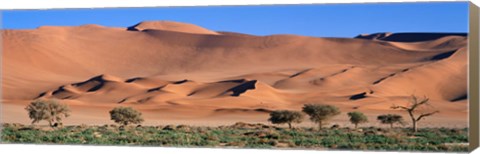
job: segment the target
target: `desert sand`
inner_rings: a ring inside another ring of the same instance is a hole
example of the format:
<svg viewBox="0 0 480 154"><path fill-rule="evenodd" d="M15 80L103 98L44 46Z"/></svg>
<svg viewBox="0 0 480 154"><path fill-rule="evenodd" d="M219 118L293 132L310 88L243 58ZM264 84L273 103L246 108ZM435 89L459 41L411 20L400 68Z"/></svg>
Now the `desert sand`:
<svg viewBox="0 0 480 154"><path fill-rule="evenodd" d="M67 27L45 26L29 30L2 30L3 47L2 66L2 121L9 123L30 123L24 107L34 99L56 99L72 108L72 116L64 120L64 125L83 124L112 124L108 111L117 106L131 106L144 114L146 125L186 124L197 125L224 125L238 122L267 123L268 111L281 109L298 110L306 103L314 103L336 105L343 113L330 122L350 126L346 113L352 111L362 111L370 117L370 125L380 125L375 118L379 114L392 113L401 114L408 118L404 112L390 109L393 104L406 105L411 94L430 97L430 106L427 110L437 110L441 112L419 123L420 127L467 127L467 68L467 34L445 33L389 33L363 34L353 38L323 38L292 35L280 35L258 36L233 32L217 32L191 24L166 21L145 21L126 28L87 25ZM306 119L302 125L311 126L315 125Z"/></svg>

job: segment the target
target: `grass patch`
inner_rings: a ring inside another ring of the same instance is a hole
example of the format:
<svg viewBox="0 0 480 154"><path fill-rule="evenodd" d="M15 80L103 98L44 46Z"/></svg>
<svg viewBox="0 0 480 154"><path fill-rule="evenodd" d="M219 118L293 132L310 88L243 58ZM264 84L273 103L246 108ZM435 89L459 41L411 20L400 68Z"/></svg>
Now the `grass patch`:
<svg viewBox="0 0 480 154"><path fill-rule="evenodd" d="M214 127L198 127L181 125L177 126L170 125L166 126L148 126L120 128L114 125L96 126L68 126L56 129L46 129L37 127L14 124L3 124L3 128L1 132L1 141L5 143L25 143L48 144L80 144L103 145L127 145L150 146L183 147L227 147L250 148L291 148L336 149L363 150L402 151L431 151L468 152L468 129L432 128L425 128L421 129L416 133L412 133L407 129L398 128L390 130L370 127L353 130L348 128L326 129L320 131L309 128L296 128L292 129L282 128L259 124L248 124Z"/></svg>

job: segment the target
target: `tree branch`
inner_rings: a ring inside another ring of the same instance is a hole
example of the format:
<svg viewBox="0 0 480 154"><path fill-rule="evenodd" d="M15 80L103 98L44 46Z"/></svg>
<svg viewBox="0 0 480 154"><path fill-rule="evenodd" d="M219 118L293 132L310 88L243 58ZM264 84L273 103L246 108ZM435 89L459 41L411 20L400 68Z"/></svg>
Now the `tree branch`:
<svg viewBox="0 0 480 154"><path fill-rule="evenodd" d="M412 111L414 110L421 105L426 104L427 104L429 100L425 95L424 98L419 102L417 97L414 95L410 96L412 97L412 102L411 100L412 104L410 108L408 108Z"/></svg>
<svg viewBox="0 0 480 154"><path fill-rule="evenodd" d="M421 114L416 120L417 121L418 121L427 116L430 116L434 114L439 113L438 109L437 111L433 111L435 112Z"/></svg>
<svg viewBox="0 0 480 154"><path fill-rule="evenodd" d="M396 109L400 108L405 110L409 110L411 109L403 106L400 106L394 105L390 108L395 109Z"/></svg>

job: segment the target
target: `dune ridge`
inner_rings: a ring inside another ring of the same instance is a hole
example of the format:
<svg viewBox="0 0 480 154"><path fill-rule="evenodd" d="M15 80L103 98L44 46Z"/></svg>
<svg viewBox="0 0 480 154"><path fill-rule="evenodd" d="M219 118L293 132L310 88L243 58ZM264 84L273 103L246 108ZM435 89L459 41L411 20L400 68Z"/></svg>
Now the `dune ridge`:
<svg viewBox="0 0 480 154"><path fill-rule="evenodd" d="M196 25L184 23L169 21L144 21L132 26L128 27L127 30L135 31L156 30L160 30L171 31L187 33L200 34L220 35L220 33L215 32Z"/></svg>

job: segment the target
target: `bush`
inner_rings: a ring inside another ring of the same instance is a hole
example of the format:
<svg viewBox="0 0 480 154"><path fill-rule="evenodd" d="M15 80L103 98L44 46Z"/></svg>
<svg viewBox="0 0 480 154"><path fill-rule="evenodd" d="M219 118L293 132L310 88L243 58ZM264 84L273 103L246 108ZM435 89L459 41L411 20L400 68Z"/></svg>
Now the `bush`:
<svg viewBox="0 0 480 154"><path fill-rule="evenodd" d="M128 125L132 123L135 124L139 124L143 122L144 120L142 117L142 113L133 109L134 108L128 107L117 107L115 108L109 112L112 120L116 123L120 124L124 126Z"/></svg>
<svg viewBox="0 0 480 154"><path fill-rule="evenodd" d="M282 110L278 110L270 113L270 118L267 120L275 124L283 124L287 123L290 129L292 127L291 123L300 123L303 121L304 115L300 112L296 111Z"/></svg>
<svg viewBox="0 0 480 154"><path fill-rule="evenodd" d="M355 127L356 129L359 123L364 123L368 122L368 118L363 113L355 111L356 112L351 112L347 113L350 118L349 121L355 125Z"/></svg>
<svg viewBox="0 0 480 154"><path fill-rule="evenodd" d="M67 105L61 104L59 103L55 100L36 100L32 102L25 108L28 112L29 118L33 120L32 123L33 124L37 123L43 120L47 121L49 123L50 127L54 127L58 125L61 125L62 118L65 117L65 118L70 116L70 110Z"/></svg>

